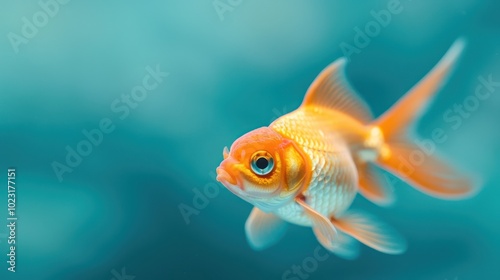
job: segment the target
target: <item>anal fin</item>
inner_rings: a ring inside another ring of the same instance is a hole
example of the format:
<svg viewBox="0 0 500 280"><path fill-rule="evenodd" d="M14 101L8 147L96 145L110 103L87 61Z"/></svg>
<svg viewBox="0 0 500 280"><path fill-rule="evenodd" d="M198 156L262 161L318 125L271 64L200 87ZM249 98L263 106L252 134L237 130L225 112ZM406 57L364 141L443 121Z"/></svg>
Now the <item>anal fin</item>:
<svg viewBox="0 0 500 280"><path fill-rule="evenodd" d="M339 230L337 233L338 238L336 242L333 247L329 249L332 252L339 257L348 260L352 260L356 259L359 255L360 251L360 244L357 240L350 236L344 233Z"/></svg>

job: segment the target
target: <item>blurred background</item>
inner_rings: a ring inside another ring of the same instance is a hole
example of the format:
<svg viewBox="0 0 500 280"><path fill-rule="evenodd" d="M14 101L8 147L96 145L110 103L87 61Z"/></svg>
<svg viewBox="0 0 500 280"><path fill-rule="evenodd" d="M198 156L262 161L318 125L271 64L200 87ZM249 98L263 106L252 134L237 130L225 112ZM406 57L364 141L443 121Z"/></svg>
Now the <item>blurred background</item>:
<svg viewBox="0 0 500 280"><path fill-rule="evenodd" d="M0 177L4 186L0 200L0 224L7 224L7 168L16 167L17 207L17 253L16 273L7 271L7 226L0 226L0 279L396 279L500 279L500 176L498 170L500 163L500 86L494 82L500 81L500 5L499 1L458 0L436 1L309 1L289 0L126 1L0 0L0 123ZM430 70L458 37L466 37L468 44L458 67L418 126L419 135L429 139L434 128L442 128L449 138L436 147L457 165L483 178L483 189L476 197L461 201L443 201L425 195L388 175L398 201L390 208L379 208L358 195L353 207L371 212L400 231L408 240L409 250L401 256L389 256L363 246L359 260L345 261L330 254L327 260L311 262L318 244L311 230L293 225L279 244L259 253L247 246L243 226L252 206L217 185L212 174L222 158L222 149L242 134L268 123L298 107L311 81L327 64L344 55L348 56L347 78L379 116ZM488 98L473 102L475 89L491 79ZM285 273L304 264L303 275ZM462 104L467 109L461 114L453 109ZM390 18L377 16L391 8Z"/></svg>

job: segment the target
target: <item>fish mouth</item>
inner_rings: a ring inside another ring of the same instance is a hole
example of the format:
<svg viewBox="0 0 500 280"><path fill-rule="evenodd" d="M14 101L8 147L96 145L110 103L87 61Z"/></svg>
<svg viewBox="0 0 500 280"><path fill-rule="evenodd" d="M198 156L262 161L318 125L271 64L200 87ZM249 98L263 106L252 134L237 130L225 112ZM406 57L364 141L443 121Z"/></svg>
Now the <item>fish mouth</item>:
<svg viewBox="0 0 500 280"><path fill-rule="evenodd" d="M228 172L222 167L218 167L216 170L217 175L216 180L226 186L238 186L238 184L237 179Z"/></svg>
<svg viewBox="0 0 500 280"><path fill-rule="evenodd" d="M217 175L216 180L223 184L226 188L234 194L240 197L247 199L255 199L270 198L278 193L279 189L275 191L268 193L264 193L256 191L251 191L244 187L242 183L241 183L228 172L220 167L216 169Z"/></svg>

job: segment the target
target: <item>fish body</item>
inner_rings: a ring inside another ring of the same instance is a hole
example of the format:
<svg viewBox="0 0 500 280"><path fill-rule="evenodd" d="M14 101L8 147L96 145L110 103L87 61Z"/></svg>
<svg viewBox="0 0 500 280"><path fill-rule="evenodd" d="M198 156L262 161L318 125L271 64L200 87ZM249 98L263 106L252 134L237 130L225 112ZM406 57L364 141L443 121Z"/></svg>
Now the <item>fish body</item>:
<svg viewBox="0 0 500 280"><path fill-rule="evenodd" d="M270 125L270 128L276 131L285 137L294 141L301 147L311 160L311 179L303 193L308 199L309 205L325 216L332 214L340 214L348 208L354 199L357 192L358 174L351 153L362 147L365 132L362 124L349 116L340 112L326 109L305 107L295 111L280 118ZM296 203L291 203L278 209L275 213L286 221L305 226L311 226L312 224L309 218Z"/></svg>
<svg viewBox="0 0 500 280"><path fill-rule="evenodd" d="M413 130L414 124L449 74L464 46L463 40L458 40L436 66L398 102L379 118L374 119L367 104L359 97L347 81L344 71L347 60L340 58L322 71L309 88L302 104L298 109L277 119L267 127L259 128L238 138L229 149L224 149L224 159L217 169L217 179L232 192L255 206L245 225L246 236L251 246L256 249L264 249L278 241L284 233L288 223L311 227L319 242L327 249L344 258L353 259L358 253L357 241L384 253L397 254L406 251L406 242L397 232L370 214L349 209L358 192L371 201L382 206L391 204L394 200L393 194L380 174L379 168L387 170L421 191L434 196L447 199L457 199L471 196L477 189L469 178L457 171L435 154L426 155L423 161L408 164L419 150Z"/></svg>

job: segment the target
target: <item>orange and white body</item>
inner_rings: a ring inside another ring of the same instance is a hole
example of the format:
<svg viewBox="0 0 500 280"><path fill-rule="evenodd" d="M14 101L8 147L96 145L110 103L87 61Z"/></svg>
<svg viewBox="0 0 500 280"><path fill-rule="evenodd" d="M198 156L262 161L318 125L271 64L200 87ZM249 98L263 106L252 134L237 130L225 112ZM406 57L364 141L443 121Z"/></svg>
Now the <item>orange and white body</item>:
<svg viewBox="0 0 500 280"><path fill-rule="evenodd" d="M411 136L413 125L446 78L463 48L463 41L459 40L452 47L436 67L390 109L375 121L367 105L348 84L344 75L346 59L339 59L326 68L316 79L310 87L301 106L296 110L279 118L268 127L259 128L244 135L234 142L230 150L224 149L224 160L217 169L218 180L232 192L255 206L245 226L247 237L252 247L256 249L266 248L281 238L287 222L312 228L320 243L326 248L342 257L353 258L357 256L358 248L356 240L382 252L394 254L403 252L406 247L404 239L393 230L369 214L349 209L357 193L380 205L388 205L394 200L392 193L385 185L377 168L382 168L396 175L421 191L442 198L462 198L471 195L475 190L471 181L451 168L435 155L426 156L423 164L409 168L402 168L402 160L407 160L418 147Z"/></svg>

